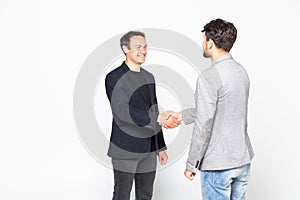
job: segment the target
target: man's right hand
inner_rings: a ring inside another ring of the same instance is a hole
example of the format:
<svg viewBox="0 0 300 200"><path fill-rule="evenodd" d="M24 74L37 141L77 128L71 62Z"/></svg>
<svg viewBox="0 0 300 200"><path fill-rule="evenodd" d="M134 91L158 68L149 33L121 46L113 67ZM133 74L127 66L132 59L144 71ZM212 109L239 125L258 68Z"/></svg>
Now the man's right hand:
<svg viewBox="0 0 300 200"><path fill-rule="evenodd" d="M196 174L190 171L188 171L187 168L184 172L184 174L188 179L192 181L194 178Z"/></svg>
<svg viewBox="0 0 300 200"><path fill-rule="evenodd" d="M181 124L182 119L182 115L181 112L177 112L171 111L170 110L165 112L161 114L159 114L163 116L161 121L159 122L163 127L167 129L171 128L175 128L180 124Z"/></svg>

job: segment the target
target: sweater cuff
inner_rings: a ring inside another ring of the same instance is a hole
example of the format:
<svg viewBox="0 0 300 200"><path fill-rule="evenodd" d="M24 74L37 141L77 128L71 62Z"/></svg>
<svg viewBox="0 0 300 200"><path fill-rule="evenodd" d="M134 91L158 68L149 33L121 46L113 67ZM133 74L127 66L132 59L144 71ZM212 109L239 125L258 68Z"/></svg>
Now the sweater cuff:
<svg viewBox="0 0 300 200"><path fill-rule="evenodd" d="M165 120L164 114L162 113L161 112L158 116L156 121L161 125L162 125L164 120Z"/></svg>
<svg viewBox="0 0 300 200"><path fill-rule="evenodd" d="M191 172L196 174L197 171L200 170L200 166L199 168L200 164L199 165L197 160L197 164L193 164L189 162L186 163L186 168L188 171L192 171Z"/></svg>

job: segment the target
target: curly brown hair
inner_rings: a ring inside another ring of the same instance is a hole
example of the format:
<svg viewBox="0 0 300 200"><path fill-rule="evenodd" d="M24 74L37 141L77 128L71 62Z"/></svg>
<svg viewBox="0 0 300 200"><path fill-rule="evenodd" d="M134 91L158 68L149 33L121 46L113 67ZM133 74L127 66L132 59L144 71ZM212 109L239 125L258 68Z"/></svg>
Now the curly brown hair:
<svg viewBox="0 0 300 200"><path fill-rule="evenodd" d="M206 24L201 32L205 32L205 35L208 41L210 38L215 43L216 47L220 48L228 52L230 51L232 47L236 40L237 34L237 30L233 24L222 19L215 19Z"/></svg>

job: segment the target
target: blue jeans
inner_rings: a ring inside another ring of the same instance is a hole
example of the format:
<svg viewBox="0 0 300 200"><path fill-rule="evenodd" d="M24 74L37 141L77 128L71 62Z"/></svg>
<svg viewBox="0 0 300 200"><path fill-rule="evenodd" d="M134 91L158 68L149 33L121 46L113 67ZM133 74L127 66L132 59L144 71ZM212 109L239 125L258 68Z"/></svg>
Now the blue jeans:
<svg viewBox="0 0 300 200"><path fill-rule="evenodd" d="M202 171L201 174L202 192L202 196L203 200L244 200L247 186L250 174L250 164L235 168L223 170L209 171Z"/></svg>

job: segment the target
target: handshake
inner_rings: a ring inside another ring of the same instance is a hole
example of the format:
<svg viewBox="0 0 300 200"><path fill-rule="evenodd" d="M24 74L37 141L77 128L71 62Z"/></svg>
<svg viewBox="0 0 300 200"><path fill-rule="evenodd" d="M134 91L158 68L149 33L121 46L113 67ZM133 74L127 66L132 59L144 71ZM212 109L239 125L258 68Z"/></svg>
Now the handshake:
<svg viewBox="0 0 300 200"><path fill-rule="evenodd" d="M159 114L157 122L162 126L167 129L172 128L176 128L180 123L181 125L182 117L182 113L180 112L175 112L170 110L163 113Z"/></svg>

